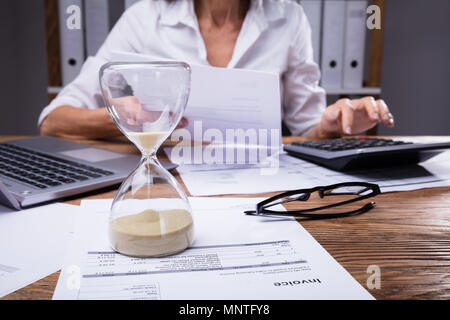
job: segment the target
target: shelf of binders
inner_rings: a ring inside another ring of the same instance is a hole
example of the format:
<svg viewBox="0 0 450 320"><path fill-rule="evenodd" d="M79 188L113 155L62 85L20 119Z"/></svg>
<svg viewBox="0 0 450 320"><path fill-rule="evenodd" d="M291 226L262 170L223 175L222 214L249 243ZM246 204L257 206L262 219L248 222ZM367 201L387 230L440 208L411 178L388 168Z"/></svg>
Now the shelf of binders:
<svg viewBox="0 0 450 320"><path fill-rule="evenodd" d="M322 78L321 85L326 91L328 95L380 95L381 61L383 38L383 30L367 30L366 23L368 16L367 10L369 5L374 4L381 8L381 15L384 15L384 0L298 0L310 22L314 59L321 67ZM86 56L94 55L103 42L112 26L123 11L139 0L117 0L113 1L103 0L90 1L76 0L46 0L47 41L49 65L49 84L48 91L50 99L61 91L61 87L72 81L79 72ZM78 7L85 22L80 30L70 30L61 26L67 24L68 8ZM364 68L368 68L368 79L364 79Z"/></svg>
<svg viewBox="0 0 450 320"><path fill-rule="evenodd" d="M86 58L95 55L105 40L110 30L126 8L131 6L139 0L137 0L73 0L46 0L47 18L51 18L46 23L51 23L55 18L49 10L57 8L57 17L58 23L61 83L50 83L52 93L57 92L57 88L52 88L60 85L64 86L71 82L79 73Z"/></svg>
<svg viewBox="0 0 450 320"><path fill-rule="evenodd" d="M384 8L384 0L298 0L311 26L311 36L314 55L314 60L320 65L321 73L321 86L325 88L328 95L374 95L379 96L381 92L380 83L382 43L382 30L368 30L367 23L374 3L380 10L380 21ZM368 67L368 79L364 79L364 67ZM366 49L370 42L370 51Z"/></svg>

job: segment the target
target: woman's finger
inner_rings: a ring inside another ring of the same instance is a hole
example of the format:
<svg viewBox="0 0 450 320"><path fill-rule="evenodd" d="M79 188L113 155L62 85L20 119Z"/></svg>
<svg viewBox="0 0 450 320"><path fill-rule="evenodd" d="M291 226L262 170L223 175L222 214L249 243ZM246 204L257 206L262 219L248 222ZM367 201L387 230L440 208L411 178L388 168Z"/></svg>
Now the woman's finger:
<svg viewBox="0 0 450 320"><path fill-rule="evenodd" d="M352 134L352 130L354 119L354 111L355 107L349 99L345 99L339 103L340 106L341 116L342 132L349 135Z"/></svg>
<svg viewBox="0 0 450 320"><path fill-rule="evenodd" d="M379 112L379 108L374 98L372 97L366 97L358 100L359 104L357 108L360 108L365 109L369 117L372 121L377 121L377 122L381 120Z"/></svg>
<svg viewBox="0 0 450 320"><path fill-rule="evenodd" d="M380 113L381 121L387 125L387 126L392 127L394 126L394 118L388 107L384 101L380 99L376 101L378 108L380 111Z"/></svg>

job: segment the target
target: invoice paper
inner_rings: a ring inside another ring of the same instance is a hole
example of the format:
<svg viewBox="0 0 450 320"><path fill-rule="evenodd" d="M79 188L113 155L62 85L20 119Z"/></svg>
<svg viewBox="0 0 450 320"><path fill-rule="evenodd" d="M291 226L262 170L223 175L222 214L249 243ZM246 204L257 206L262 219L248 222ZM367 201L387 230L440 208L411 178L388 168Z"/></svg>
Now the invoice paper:
<svg viewBox="0 0 450 320"><path fill-rule="evenodd" d="M291 218L281 219L247 216L242 212L254 207L261 199L249 198L190 198L193 214L196 237L194 244L182 253L166 257L142 259L124 256L113 251L108 243L107 232L110 200L88 200L83 202L74 238L54 294L54 299L374 299L342 266L337 263L301 225Z"/></svg>
<svg viewBox="0 0 450 320"><path fill-rule="evenodd" d="M73 221L78 207L64 204L52 204L22 211L18 211L0 206L0 297L8 294L49 275L61 269L67 244L73 228Z"/></svg>

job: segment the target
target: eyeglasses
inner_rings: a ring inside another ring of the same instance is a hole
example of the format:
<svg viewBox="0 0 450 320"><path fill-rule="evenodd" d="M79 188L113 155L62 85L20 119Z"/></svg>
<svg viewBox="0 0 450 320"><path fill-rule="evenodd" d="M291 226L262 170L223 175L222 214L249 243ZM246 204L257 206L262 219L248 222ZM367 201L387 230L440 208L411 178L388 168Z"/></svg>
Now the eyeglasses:
<svg viewBox="0 0 450 320"><path fill-rule="evenodd" d="M327 186L320 186L313 188L288 191L269 198L261 202L256 205L256 211L245 211L246 214L251 215L286 216L301 217L313 219L326 219L349 216L363 213L368 211L374 207L375 202L370 202L355 210L349 210L347 205L359 201L375 196L381 193L379 186L376 184L361 182L348 182L344 183L340 183ZM316 201L300 210L289 210L285 211L279 210L269 210L270 207L296 201L307 202L316 191L322 200L332 200L326 197L336 196L340 196L339 202L328 203L321 206L316 206ZM340 212L334 212L336 207L341 207ZM347 208L346 210L341 208Z"/></svg>

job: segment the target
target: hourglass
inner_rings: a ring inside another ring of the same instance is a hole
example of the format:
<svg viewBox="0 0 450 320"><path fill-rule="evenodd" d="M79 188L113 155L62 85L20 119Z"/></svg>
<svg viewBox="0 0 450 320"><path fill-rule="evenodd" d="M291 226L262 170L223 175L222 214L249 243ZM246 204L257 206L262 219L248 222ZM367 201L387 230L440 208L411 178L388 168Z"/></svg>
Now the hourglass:
<svg viewBox="0 0 450 320"><path fill-rule="evenodd" d="M190 66L180 62L145 62L141 63L108 63L100 69L100 83L104 99L108 110L116 124L126 137L133 142L143 155L139 165L121 185L112 203L109 224L109 237L112 248L119 253L132 256L146 257L170 255L185 250L193 241L194 233L191 207L185 193L174 177L162 166L156 157L157 150L165 139L172 133L181 118L189 96L190 84Z"/></svg>

